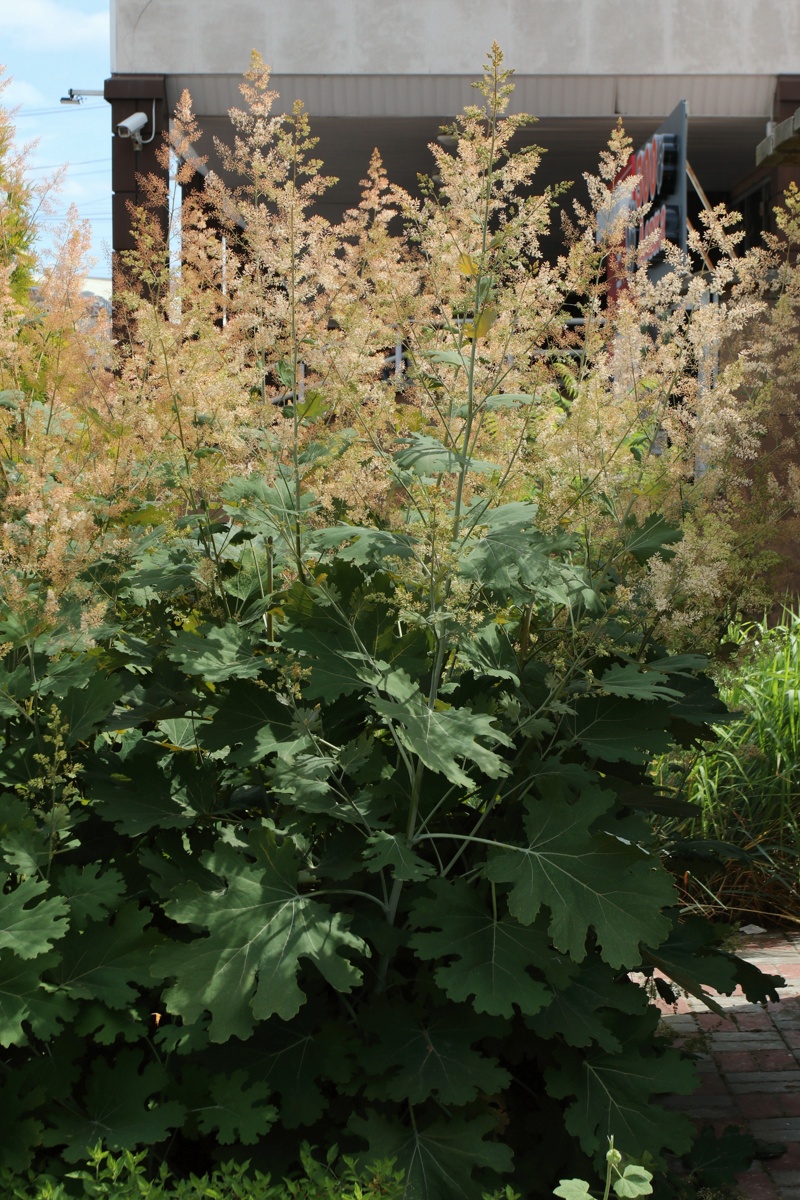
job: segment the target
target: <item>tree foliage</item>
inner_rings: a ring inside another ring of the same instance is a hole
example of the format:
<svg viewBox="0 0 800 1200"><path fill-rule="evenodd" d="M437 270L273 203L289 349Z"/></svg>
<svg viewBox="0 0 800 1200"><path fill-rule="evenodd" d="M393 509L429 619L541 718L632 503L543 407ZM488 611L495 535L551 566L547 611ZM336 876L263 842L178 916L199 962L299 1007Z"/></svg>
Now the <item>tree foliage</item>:
<svg viewBox="0 0 800 1200"><path fill-rule="evenodd" d="M701 656L670 651L710 611L685 593L710 524L732 531L742 463L754 449L765 401L760 354L774 344L757 256L732 267L727 218L714 213L706 233L720 260L711 283L670 251L675 269L657 286L632 262L628 290L614 310L601 307L604 254L592 214L579 211L558 264L546 264L538 248L557 198L531 190L538 152L510 147L524 119L505 115L511 84L495 48L478 96L455 125L456 156L433 146L440 181L418 202L391 186L374 158L360 207L334 228L312 212L323 186L303 111L274 118L265 68L254 59L228 165L246 180L235 193L211 177L203 203L186 205L183 265L174 279L159 224L140 213L140 247L127 269L148 287L127 296L131 338L116 375L75 394L14 409L5 428L16 479L8 495L0 695L6 749L0 763L3 934L0 941L3 1161L15 1167L51 1154L79 1163L99 1138L112 1150L148 1145L178 1161L214 1160L220 1144L273 1169L294 1159L302 1142L340 1142L366 1161L395 1158L408 1200L479 1196L512 1169L528 1193L545 1195L564 1173L603 1163L609 1130L633 1157L685 1152L692 1139L688 1120L658 1108L658 1096L694 1087L694 1070L657 1033L658 1013L630 972L673 969L681 986L774 997L774 984L723 952L711 927L684 927L649 819L666 804L646 770L652 754L699 738L723 712ZM196 130L186 101L177 115L177 149L185 154ZM712 346L720 369L701 386L696 367ZM722 360L746 327L751 359ZM627 148L618 135L603 170L608 182ZM616 198L596 179L590 196L610 211ZM205 204L228 235L224 261Z"/></svg>

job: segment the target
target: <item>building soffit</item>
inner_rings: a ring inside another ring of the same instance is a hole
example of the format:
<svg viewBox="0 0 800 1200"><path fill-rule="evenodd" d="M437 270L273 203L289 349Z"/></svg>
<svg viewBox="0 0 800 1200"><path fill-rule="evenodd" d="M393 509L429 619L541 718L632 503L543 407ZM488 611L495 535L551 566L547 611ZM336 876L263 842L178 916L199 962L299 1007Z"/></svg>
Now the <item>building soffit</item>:
<svg viewBox="0 0 800 1200"><path fill-rule="evenodd" d="M510 111L529 112L540 118L662 118L681 98L687 101L692 118L771 118L776 75L559 75L515 76L515 90ZM451 117L476 99L470 76L396 75L325 75L275 74L271 84L280 95L280 108L286 110L299 98L313 117ZM172 110L185 89L189 91L197 115L221 116L242 103L238 76L218 74L176 74L166 76L167 102Z"/></svg>

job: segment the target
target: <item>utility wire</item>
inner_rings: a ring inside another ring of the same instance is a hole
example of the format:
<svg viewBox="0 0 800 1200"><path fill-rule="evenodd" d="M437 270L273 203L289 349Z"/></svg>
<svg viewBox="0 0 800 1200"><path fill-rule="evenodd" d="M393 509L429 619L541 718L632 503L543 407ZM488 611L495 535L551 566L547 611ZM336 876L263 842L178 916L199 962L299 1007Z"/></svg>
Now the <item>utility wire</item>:
<svg viewBox="0 0 800 1200"><path fill-rule="evenodd" d="M102 158L90 160L79 160L74 162L70 161L47 164L37 164L29 167L28 170L43 170L58 169L64 166L78 166L93 165L99 163L111 163L111 158L107 156Z"/></svg>
<svg viewBox="0 0 800 1200"><path fill-rule="evenodd" d="M30 109L26 111L20 111L14 114L14 121L24 118L54 115L58 113L64 114L68 109L77 107L73 105L63 107L59 105L59 107L35 109ZM102 110L107 111L107 106L104 102L103 104L85 105L76 106L82 111L98 111Z"/></svg>

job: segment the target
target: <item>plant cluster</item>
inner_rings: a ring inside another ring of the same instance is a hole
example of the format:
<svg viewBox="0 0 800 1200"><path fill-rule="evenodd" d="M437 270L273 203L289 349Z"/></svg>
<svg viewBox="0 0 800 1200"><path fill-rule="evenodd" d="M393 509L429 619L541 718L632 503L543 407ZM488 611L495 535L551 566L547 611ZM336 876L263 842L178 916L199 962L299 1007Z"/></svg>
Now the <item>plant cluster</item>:
<svg viewBox="0 0 800 1200"><path fill-rule="evenodd" d="M41 309L37 376L19 326L2 368L7 406L0 412L7 484L2 537L0 839L0 1044L3 1048L1 1156L9 1166L82 1161L99 1139L109 1150L148 1147L179 1169L233 1156L275 1173L296 1163L303 1142L338 1143L367 1162L394 1159L407 1198L479 1197L511 1170L528 1195L546 1195L565 1172L602 1170L609 1131L635 1159L689 1149L691 1124L656 1098L694 1087L694 1068L657 1035L658 1013L629 972L659 970L695 994L741 986L752 1000L775 998L776 983L724 950L704 919L682 920L652 821L671 804L647 772L653 755L696 742L724 712L702 656L680 645L711 631L729 592L742 509L776 383L767 366L796 302L791 267L774 248L734 261L729 217L710 214L704 248L719 264L708 278L668 249L673 270L655 285L634 261L617 307L604 307L606 243L596 237L599 209L613 238L624 229L610 185L629 147L618 132L584 209L564 221L565 255L548 265L539 247L558 200L533 190L538 151L511 146L525 119L506 115L511 83L495 47L475 103L454 124L455 155L433 146L438 178L418 201L391 185L374 157L359 208L334 227L313 212L324 185L302 109L274 117L266 69L254 58L226 165L245 181L231 192L216 177L182 209L183 251L176 275L160 218L139 213L139 250L127 258L129 339L112 377L99 357L79 359L54 307ZM186 162L195 127L187 99L177 112L175 151ZM792 500L789 472L769 485L773 516ZM787 346L781 379L794 372Z"/></svg>
<svg viewBox="0 0 800 1200"><path fill-rule="evenodd" d="M728 647L736 653L719 676L721 697L736 718L714 728L715 740L680 759L667 755L656 767L662 786L678 788L694 809L688 818L664 821L664 834L669 840L669 853L685 874L686 900L703 912L725 914L734 919L800 922L800 827L797 822L800 787L800 616L786 607L779 621L737 622L728 628Z"/></svg>
<svg viewBox="0 0 800 1200"><path fill-rule="evenodd" d="M249 1163L226 1163L207 1174L175 1178L163 1164L154 1178L146 1169L146 1152L126 1151L116 1157L99 1145L92 1149L87 1167L69 1172L66 1180L40 1176L23 1179L11 1171L0 1174L5 1196L10 1200L122 1200L371 1200L382 1197L386 1200L399 1200L402 1196L402 1175L394 1170L390 1162L359 1170L351 1159L339 1160L335 1147L321 1163L307 1146L301 1147L300 1155L302 1170L295 1178L274 1182L269 1175L248 1171Z"/></svg>

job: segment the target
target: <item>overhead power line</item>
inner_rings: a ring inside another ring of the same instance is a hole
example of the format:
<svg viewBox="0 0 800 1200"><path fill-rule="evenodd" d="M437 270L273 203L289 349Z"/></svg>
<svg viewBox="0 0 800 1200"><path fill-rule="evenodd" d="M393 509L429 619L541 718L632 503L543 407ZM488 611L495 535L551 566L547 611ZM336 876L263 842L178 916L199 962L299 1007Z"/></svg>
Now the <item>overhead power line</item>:
<svg viewBox="0 0 800 1200"><path fill-rule="evenodd" d="M68 111L82 111L82 112L103 110L108 111L107 106L104 102L103 104L98 104L63 107L61 106L50 108L32 109L17 112L14 116L15 121L23 118L55 115L57 113L65 113Z"/></svg>
<svg viewBox="0 0 800 1200"><path fill-rule="evenodd" d="M75 166L93 165L99 163L111 163L110 155L105 157L91 160L82 160L45 164L37 164L28 168L30 170L42 170L57 169L66 166L70 167Z"/></svg>

